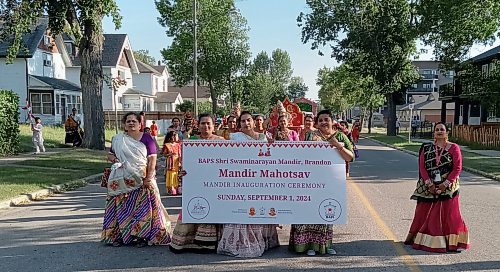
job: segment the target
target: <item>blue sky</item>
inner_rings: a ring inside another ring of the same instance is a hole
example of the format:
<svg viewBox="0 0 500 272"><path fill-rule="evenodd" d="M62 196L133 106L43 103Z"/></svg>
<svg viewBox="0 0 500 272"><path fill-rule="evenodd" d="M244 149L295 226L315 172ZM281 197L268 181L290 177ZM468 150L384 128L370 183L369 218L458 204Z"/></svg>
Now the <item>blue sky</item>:
<svg viewBox="0 0 500 272"><path fill-rule="evenodd" d="M339 64L328 56L319 56L316 51L312 51L309 44L302 44L300 29L295 21L301 11L307 11L305 0L236 0L236 4L247 21L250 28L249 34L251 51L253 56L262 51L266 51L270 54L274 49L279 48L286 50L290 55L295 76L302 76L310 91L305 95L310 98L317 99L317 92L319 88L315 83L318 69L324 66L332 67ZM109 18L105 19L103 24L105 33L125 33L129 35L133 50L145 49L149 50L150 54L158 60L162 60L160 50L168 46L172 40L165 35L165 29L158 24L157 19L159 15L153 0L140 1L122 0L116 0L123 16L122 27L117 31ZM473 56L490 48L491 47L475 46L471 52L471 56ZM421 60L431 59L430 54L420 56ZM495 45L500 44L496 41Z"/></svg>

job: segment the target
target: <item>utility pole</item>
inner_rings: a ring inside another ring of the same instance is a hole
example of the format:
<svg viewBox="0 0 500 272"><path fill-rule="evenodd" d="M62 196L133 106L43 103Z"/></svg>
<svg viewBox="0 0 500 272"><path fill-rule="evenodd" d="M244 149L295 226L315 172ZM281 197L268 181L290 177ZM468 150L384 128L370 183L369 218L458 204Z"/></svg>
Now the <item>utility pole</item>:
<svg viewBox="0 0 500 272"><path fill-rule="evenodd" d="M197 118L198 114L198 90L197 85L198 81L197 68L197 0L193 0L193 75L194 97L194 111L195 119Z"/></svg>

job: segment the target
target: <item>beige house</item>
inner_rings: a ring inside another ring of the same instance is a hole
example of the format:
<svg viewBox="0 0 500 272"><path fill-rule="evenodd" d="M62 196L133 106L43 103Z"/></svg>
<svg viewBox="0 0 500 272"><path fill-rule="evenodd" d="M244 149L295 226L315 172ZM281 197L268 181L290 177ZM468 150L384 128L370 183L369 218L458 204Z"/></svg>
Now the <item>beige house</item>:
<svg viewBox="0 0 500 272"><path fill-rule="evenodd" d="M396 114L402 124L402 128L404 123L408 123L412 118L410 111L414 117L415 115L419 121L425 121L433 123L441 121L441 106L442 102L439 100L439 96L438 92L433 92L428 95L412 95L410 99L413 103L413 110L410 110L410 104L401 105L397 107L397 112ZM454 114L454 103L450 103L447 105L446 116L446 122L453 122Z"/></svg>
<svg viewBox="0 0 500 272"><path fill-rule="evenodd" d="M194 101L194 90L193 86L175 87L177 86L169 86L169 92L175 92L180 93L181 96L183 101ZM209 88L206 86L198 86L198 93L197 97L199 103L208 102L212 102L212 101Z"/></svg>

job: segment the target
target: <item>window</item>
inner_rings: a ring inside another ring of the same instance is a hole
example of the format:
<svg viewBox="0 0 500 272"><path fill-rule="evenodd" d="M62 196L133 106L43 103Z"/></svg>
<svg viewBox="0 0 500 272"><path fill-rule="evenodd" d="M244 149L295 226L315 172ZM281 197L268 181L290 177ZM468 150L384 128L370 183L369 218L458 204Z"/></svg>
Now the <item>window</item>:
<svg viewBox="0 0 500 272"><path fill-rule="evenodd" d="M158 79L159 78L155 77L155 91L158 91L159 90L158 85Z"/></svg>
<svg viewBox="0 0 500 272"><path fill-rule="evenodd" d="M59 94L56 94L55 108L56 114L59 114L57 115L61 114L60 96Z"/></svg>
<svg viewBox="0 0 500 272"><path fill-rule="evenodd" d="M50 67L52 67L52 55L47 53L44 53L43 56L43 66Z"/></svg>
<svg viewBox="0 0 500 272"><path fill-rule="evenodd" d="M410 86L414 89L417 89L418 88L418 84L413 84Z"/></svg>
<svg viewBox="0 0 500 272"><path fill-rule="evenodd" d="M495 67L495 62L494 64L493 62L489 64L489 71L490 73L494 71Z"/></svg>
<svg viewBox="0 0 500 272"><path fill-rule="evenodd" d="M167 81L165 80L163 80L163 91L166 92L167 90Z"/></svg>
<svg viewBox="0 0 500 272"><path fill-rule="evenodd" d="M31 93L30 96L33 114L53 114L52 109L52 94L48 93Z"/></svg>
<svg viewBox="0 0 500 272"><path fill-rule="evenodd" d="M432 88L432 84L426 83L424 84L423 85L423 89L431 89Z"/></svg>
<svg viewBox="0 0 500 272"><path fill-rule="evenodd" d="M427 74L431 74L432 72L432 70L427 69L423 69L425 70L422 70L422 74L427 75Z"/></svg>
<svg viewBox="0 0 500 272"><path fill-rule="evenodd" d="M434 76L435 75L437 74L437 70L431 70L431 72Z"/></svg>
<svg viewBox="0 0 500 272"><path fill-rule="evenodd" d="M81 114L82 110L82 107L81 96L76 96L76 107L79 113L80 112Z"/></svg>
<svg viewBox="0 0 500 272"><path fill-rule="evenodd" d="M482 64L482 74L484 75L488 75L488 64L484 64L483 66Z"/></svg>

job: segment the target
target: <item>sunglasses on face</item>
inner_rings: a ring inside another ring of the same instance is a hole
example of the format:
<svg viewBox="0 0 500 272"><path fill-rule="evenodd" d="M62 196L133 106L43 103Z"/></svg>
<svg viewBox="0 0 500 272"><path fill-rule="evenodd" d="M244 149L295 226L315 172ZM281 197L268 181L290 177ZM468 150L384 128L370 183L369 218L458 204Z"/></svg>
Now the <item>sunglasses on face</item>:
<svg viewBox="0 0 500 272"><path fill-rule="evenodd" d="M442 128L436 128L435 131L446 131L446 129Z"/></svg>

